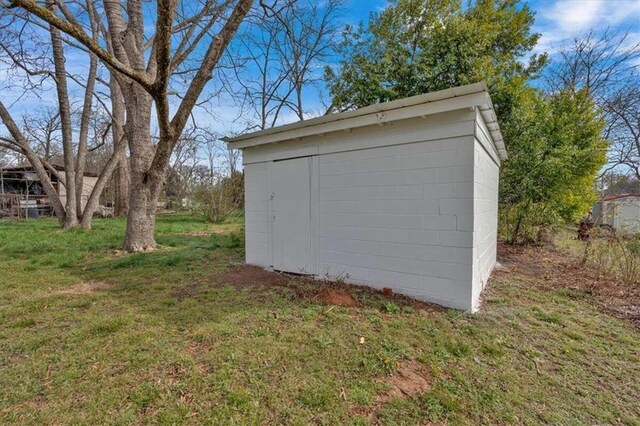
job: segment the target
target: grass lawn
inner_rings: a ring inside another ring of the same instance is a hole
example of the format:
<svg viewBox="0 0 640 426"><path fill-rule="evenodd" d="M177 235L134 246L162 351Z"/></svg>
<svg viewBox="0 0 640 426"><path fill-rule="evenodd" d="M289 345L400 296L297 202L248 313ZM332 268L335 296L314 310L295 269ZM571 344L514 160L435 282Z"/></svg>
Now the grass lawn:
<svg viewBox="0 0 640 426"><path fill-rule="evenodd" d="M159 217L157 237L162 249L151 253L125 255L119 252L125 225L123 219L96 219L93 231L60 231L52 220L0 222L0 424L414 424L436 423L599 424L640 424L640 332L633 324L601 312L589 293L569 286L546 286L545 263L532 258L531 271L515 267L494 274L482 312L473 315L452 311L430 312L366 291L349 289L360 305L354 308L327 306L306 295L322 287L288 277L289 285L271 287L225 285L225 271L243 258L242 223L210 225L183 215ZM424 382L408 393L397 392L397 383L417 372Z"/></svg>

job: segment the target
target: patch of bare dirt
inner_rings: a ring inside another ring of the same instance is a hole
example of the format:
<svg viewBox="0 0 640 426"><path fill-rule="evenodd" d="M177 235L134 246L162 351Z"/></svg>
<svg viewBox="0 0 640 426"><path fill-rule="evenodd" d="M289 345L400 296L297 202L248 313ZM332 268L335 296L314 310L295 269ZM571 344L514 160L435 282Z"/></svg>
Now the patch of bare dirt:
<svg viewBox="0 0 640 426"><path fill-rule="evenodd" d="M316 300L327 305L339 306L348 307L354 307L358 305L358 302L347 292L329 287L322 289L315 297L315 301Z"/></svg>
<svg viewBox="0 0 640 426"><path fill-rule="evenodd" d="M428 392L431 388L432 378L424 366L418 362L413 360L409 360L401 363L393 375L378 380L388 385L390 389L385 393L376 397L374 404L371 406L354 406L350 408L354 413L368 417L370 422L375 424L377 414L384 405L396 398L407 398L417 394L422 394Z"/></svg>
<svg viewBox="0 0 640 426"><path fill-rule="evenodd" d="M629 321L640 328L640 286L627 285L611 277L603 276L595 268L582 264L580 259L568 252L547 247L525 246L511 246L499 243L498 252L499 258L503 268L496 270L496 274L514 274L535 279L536 285L544 289L554 290L559 289L567 289L581 291L591 295L600 310L615 317Z"/></svg>
<svg viewBox="0 0 640 426"><path fill-rule="evenodd" d="M237 288L258 287L266 289L270 288L285 287L294 291L297 298L303 300L319 301L325 304L350 307L359 306L358 297L383 297L401 306L411 306L424 314L444 311L441 306L421 301L402 295L387 291L383 291L364 286L349 284L339 281L320 280L309 276L271 271L266 270L260 267L248 265L242 265L234 267L216 279L218 282L233 284Z"/></svg>
<svg viewBox="0 0 640 426"><path fill-rule="evenodd" d="M333 281L319 280L308 276L270 271L253 265L235 265L225 272L213 276L209 282L178 287L173 290L173 296L180 300L194 296L212 286L232 285L239 290L249 288L256 291L280 290L285 289L298 300L317 302L335 306L355 307L360 305L363 300L378 300L383 297L400 306L411 306L421 313L427 315L438 312L442 312L444 308L434 304L420 301L401 295L390 292L386 292L363 286L348 284L341 281Z"/></svg>
<svg viewBox="0 0 640 426"><path fill-rule="evenodd" d="M404 295L393 293L389 295L385 294L384 291L380 291L371 289L375 293L381 294L387 299L399 305L410 306L417 310L424 315L430 315L436 313L441 313L447 310L443 306L415 299Z"/></svg>
<svg viewBox="0 0 640 426"><path fill-rule="evenodd" d="M285 287L289 286L289 277L285 274L267 270L260 267L249 265L240 265L232 267L224 273L212 277L212 281L208 283L182 286L175 288L173 292L173 296L180 300L192 297L212 286L232 285L239 290L247 288L262 289Z"/></svg>
<svg viewBox="0 0 640 426"><path fill-rule="evenodd" d="M401 364L396 372L384 381L392 387L385 395L380 398L384 401L389 401L394 398L411 396L415 394L428 392L431 386L431 378L420 363L416 361L406 361Z"/></svg>
<svg viewBox="0 0 640 426"><path fill-rule="evenodd" d="M92 281L90 282L83 282L63 289L56 292L58 294L63 294L76 295L87 294L99 291L105 290L110 287L110 284L100 281Z"/></svg>
<svg viewBox="0 0 640 426"><path fill-rule="evenodd" d="M276 272L266 270L260 267L247 265L233 267L223 274L216 278L216 281L226 284L231 284L240 289L250 287L271 287L286 286L290 280L286 275Z"/></svg>

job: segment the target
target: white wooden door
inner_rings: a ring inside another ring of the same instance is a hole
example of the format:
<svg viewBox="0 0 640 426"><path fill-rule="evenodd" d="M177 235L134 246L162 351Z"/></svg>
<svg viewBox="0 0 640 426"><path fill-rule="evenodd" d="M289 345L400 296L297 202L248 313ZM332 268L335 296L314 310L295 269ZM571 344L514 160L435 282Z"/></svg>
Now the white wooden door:
<svg viewBox="0 0 640 426"><path fill-rule="evenodd" d="M277 161L273 163L271 177L273 223L272 230L272 265L275 270L297 273L312 273L311 256L311 157Z"/></svg>

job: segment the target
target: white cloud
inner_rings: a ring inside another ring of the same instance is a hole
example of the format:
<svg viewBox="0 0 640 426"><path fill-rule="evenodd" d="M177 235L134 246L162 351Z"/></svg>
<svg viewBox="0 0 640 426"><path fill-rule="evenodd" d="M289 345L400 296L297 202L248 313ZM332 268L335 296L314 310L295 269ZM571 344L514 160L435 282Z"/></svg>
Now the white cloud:
<svg viewBox="0 0 640 426"><path fill-rule="evenodd" d="M544 1L537 8L537 15L535 30L542 34L538 44L535 49L535 53L547 52L553 54L567 41L580 36L589 30L602 31L609 29L632 30L630 35L633 39L639 32L640 12L640 0L558 0L554 1Z"/></svg>
<svg viewBox="0 0 640 426"><path fill-rule="evenodd" d="M557 30L565 32L581 31L591 26L598 18L604 5L602 1L597 0L585 1L565 1L557 1L552 7L541 10L542 17L553 23Z"/></svg>
<svg viewBox="0 0 640 426"><path fill-rule="evenodd" d="M640 3L636 0L559 0L554 3L548 2L550 6L540 9L540 16L558 31L566 33L572 33L581 32L592 28L599 27L615 26L623 23L629 19L634 18L640 18Z"/></svg>

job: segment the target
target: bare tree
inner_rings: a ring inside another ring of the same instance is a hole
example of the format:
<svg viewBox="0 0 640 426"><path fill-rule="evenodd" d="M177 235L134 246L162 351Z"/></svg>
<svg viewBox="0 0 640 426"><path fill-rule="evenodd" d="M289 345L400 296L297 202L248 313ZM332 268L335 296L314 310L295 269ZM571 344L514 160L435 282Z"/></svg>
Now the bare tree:
<svg viewBox="0 0 640 426"><path fill-rule="evenodd" d="M626 167L636 178L640 180L640 77L634 82L627 83L614 92L607 100L602 107L608 118L608 134L611 145L609 158L612 164Z"/></svg>
<svg viewBox="0 0 640 426"><path fill-rule="evenodd" d="M209 132L209 137L205 138L204 150L206 166L200 165L194 168L193 194L196 205L208 221L216 223L226 219L234 213L242 209L244 198L244 176L237 168L238 154L228 149L225 143L214 133Z"/></svg>
<svg viewBox="0 0 640 426"><path fill-rule="evenodd" d="M611 171L604 174L598 182L598 190L601 195L612 195L628 193L640 193L640 179L632 175L621 173L616 173L615 171Z"/></svg>
<svg viewBox="0 0 640 426"><path fill-rule="evenodd" d="M229 175L233 176L240 173L240 166L242 159L242 154L241 150L237 149L232 149L228 147L225 142L225 154L224 158L225 158L224 164L226 164L228 168Z"/></svg>
<svg viewBox="0 0 640 426"><path fill-rule="evenodd" d="M61 148L60 135L61 128L60 115L57 109L49 107L35 112L26 113L22 115L22 128L25 135L34 145L34 149L44 160L49 161L54 157L61 156L62 152Z"/></svg>
<svg viewBox="0 0 640 426"><path fill-rule="evenodd" d="M600 103L634 74L634 61L640 58L640 43L633 42L628 32L618 32L607 30L602 33L592 31L574 39L562 47L558 53L558 57L553 59L546 72L545 82L552 91L556 91L566 88L577 90L584 88L588 89L594 98Z"/></svg>
<svg viewBox="0 0 640 426"><path fill-rule="evenodd" d="M319 65L328 57L335 53L335 49L337 45L335 38L338 33L338 28L335 18L343 4L343 0L329 0L322 2L310 0L291 2L289 7L274 10L274 16L280 23L286 35L285 42L277 45L281 57L285 62L288 71L287 76L294 93L294 98L290 104L292 109L300 120L304 120L303 90L309 85L316 83L321 77L321 73L317 72L323 67Z"/></svg>
<svg viewBox="0 0 640 426"><path fill-rule="evenodd" d="M11 164L15 161L15 157L14 156L15 152L4 147L0 146L0 168L4 166L7 166Z"/></svg>
<svg viewBox="0 0 640 426"><path fill-rule="evenodd" d="M94 1L88 0L87 12L94 15L105 38L104 42L97 41L88 30L87 19L81 20L80 13L74 13L66 7L58 8L47 7L30 0L5 0L4 7L15 7L66 34L72 43L80 45L107 66L121 88L126 112L124 132L129 147L131 168L131 184L127 225L124 248L129 251L139 251L156 248L154 235L157 200L163 186L169 159L190 115L228 44L252 6L253 0L204 0L200 2L161 0L155 1L154 30L145 34L145 25L150 13L143 10L143 0L127 0L124 4L115 0L103 0L99 8ZM191 76L188 84L174 91L181 94L175 105L175 113L171 114L170 83L177 72ZM159 137L157 144L153 144L151 134L152 106L155 106ZM75 7L76 3L70 3L68 8Z"/></svg>
<svg viewBox="0 0 640 426"><path fill-rule="evenodd" d="M244 33L239 37L235 52L231 56L233 63L232 69L239 87L234 92L235 97L241 101L242 111L241 116L245 117L247 110L252 116L247 121L247 129L256 128L263 129L274 126L278 122L281 112L286 106L287 99L293 91L287 84L287 71L284 66L284 61L279 57L276 46L282 39L281 25L274 19L266 19L262 16L254 16L249 19L250 24L245 29ZM233 90L234 84L229 85Z"/></svg>
<svg viewBox="0 0 640 426"><path fill-rule="evenodd" d="M338 28L338 18L344 0L329 0L322 2L315 2L311 0L287 0L274 3L249 17L249 22L232 55L234 62L233 69L240 88L235 94L239 97L244 108L255 115L257 122L249 123L247 127L264 129L275 126L283 116L283 112L291 112L300 120L304 119L306 113L303 92L319 82L324 61L336 53Z"/></svg>
<svg viewBox="0 0 640 426"><path fill-rule="evenodd" d="M587 89L602 112L606 123L603 138L610 142L607 167L602 171L602 176L613 170L624 170L640 178L640 70L636 62L640 59L640 43L634 42L628 32L616 32L608 30L602 33L596 33L592 31L564 46L548 68L545 81L550 91L565 89L577 90Z"/></svg>

